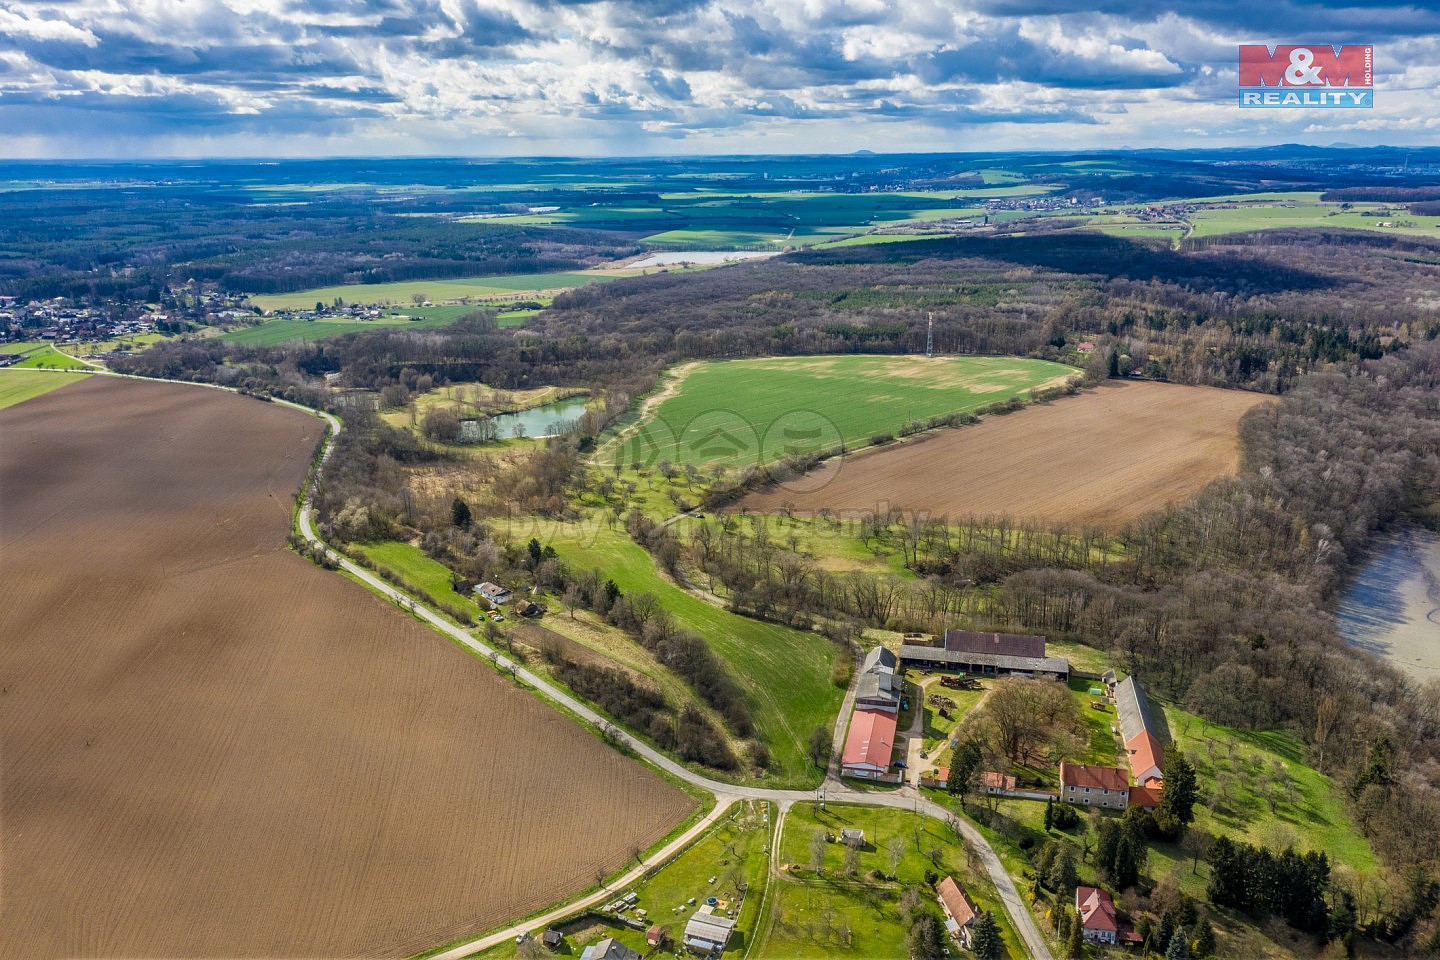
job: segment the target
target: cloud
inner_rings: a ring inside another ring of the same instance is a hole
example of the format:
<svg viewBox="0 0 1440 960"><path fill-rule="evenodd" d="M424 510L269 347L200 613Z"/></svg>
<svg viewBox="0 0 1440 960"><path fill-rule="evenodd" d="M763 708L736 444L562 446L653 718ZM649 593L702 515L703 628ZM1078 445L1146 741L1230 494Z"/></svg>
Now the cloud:
<svg viewBox="0 0 1440 960"><path fill-rule="evenodd" d="M1243 5L1213 0L1095 0L1082 11L1060 0L477 0L0 0L0 126L30 150L47 148L54 154L93 153L97 141L133 144L160 131L205 130L205 149L248 151L257 132L285 134L275 145L323 143L344 152L445 151L569 152L613 149L674 151L677 138L698 150L852 149L949 149L956 130L990 130L994 147L1161 145L1278 134L1302 140L1335 128L1422 138L1432 129L1416 118L1435 116L1440 12L1429 5L1343 0L1341 5L1295 0ZM1237 116L1233 103L1236 43L1291 40L1298 23L1306 39L1373 40L1377 45L1378 107L1366 117Z"/></svg>

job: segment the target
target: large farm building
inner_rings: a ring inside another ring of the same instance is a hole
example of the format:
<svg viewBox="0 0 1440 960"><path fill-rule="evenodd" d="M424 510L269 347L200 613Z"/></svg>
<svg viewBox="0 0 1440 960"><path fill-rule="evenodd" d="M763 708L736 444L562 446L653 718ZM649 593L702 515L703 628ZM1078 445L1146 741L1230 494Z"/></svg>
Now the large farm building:
<svg viewBox="0 0 1440 960"><path fill-rule="evenodd" d="M1063 681L1069 680L1070 663L1064 658L1046 656L1046 640L1042 636L989 633L951 629L946 631L942 641L926 643L909 640L900 647L900 659L903 666L960 671L967 674L997 676L1011 675L1052 678Z"/></svg>

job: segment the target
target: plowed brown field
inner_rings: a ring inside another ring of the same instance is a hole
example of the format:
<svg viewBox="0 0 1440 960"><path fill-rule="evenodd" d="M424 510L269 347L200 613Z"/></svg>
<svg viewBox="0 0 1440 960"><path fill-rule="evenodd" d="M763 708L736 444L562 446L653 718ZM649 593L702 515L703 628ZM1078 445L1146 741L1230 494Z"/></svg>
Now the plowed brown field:
<svg viewBox="0 0 1440 960"><path fill-rule="evenodd" d="M291 505L320 430L317 420L214 390L96 378L0 412L0 880L0 957L399 957L508 920L591 884L595 866L619 867L633 848L657 841L694 807L690 799L362 588L283 549Z"/></svg>
<svg viewBox="0 0 1440 960"><path fill-rule="evenodd" d="M1093 391L959 429L944 430L918 441L829 462L796 484L804 490L779 487L747 496L739 505L754 512L775 512L788 503L805 513L827 508L842 514L876 510L877 505L955 517L1005 515L1077 526L1117 527L1145 513L1194 494L1212 480L1237 470L1239 417L1266 397L1255 393L1167 384L1130 382L1110 384Z"/></svg>

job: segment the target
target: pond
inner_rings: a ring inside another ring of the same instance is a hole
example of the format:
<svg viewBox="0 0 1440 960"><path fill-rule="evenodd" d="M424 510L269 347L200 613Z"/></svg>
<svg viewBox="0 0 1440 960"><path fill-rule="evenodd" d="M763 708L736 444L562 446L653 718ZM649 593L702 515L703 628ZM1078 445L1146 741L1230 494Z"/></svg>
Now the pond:
<svg viewBox="0 0 1440 960"><path fill-rule="evenodd" d="M1440 534L1417 527L1407 527L1376 537L1371 554L1348 587L1336 611L1339 632L1348 641L1373 652L1418 681L1440 677Z"/></svg>
<svg viewBox="0 0 1440 960"><path fill-rule="evenodd" d="M579 396L513 413L503 414L490 418L494 424L499 438L510 438L516 436L515 427L521 425L525 437L547 437L559 433L561 424L578 419L583 413L589 401L587 396Z"/></svg>

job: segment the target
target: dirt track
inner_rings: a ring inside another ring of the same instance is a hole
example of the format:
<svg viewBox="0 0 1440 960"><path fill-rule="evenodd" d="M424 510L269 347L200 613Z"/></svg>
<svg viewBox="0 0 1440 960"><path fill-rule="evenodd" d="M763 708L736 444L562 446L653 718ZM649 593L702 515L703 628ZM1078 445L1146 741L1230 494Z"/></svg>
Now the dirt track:
<svg viewBox="0 0 1440 960"><path fill-rule="evenodd" d="M805 513L827 508L842 514L871 511L883 505L953 517L1007 515L1079 526L1117 527L1149 511L1192 495L1213 479L1234 472L1238 465L1237 423L1242 415L1265 397L1255 393L1165 384L1132 382L1116 384L964 428L944 430L916 442L829 462L805 480L806 493L776 488L746 497L739 506L755 512L776 512L787 502Z"/></svg>
<svg viewBox="0 0 1440 960"><path fill-rule="evenodd" d="M291 504L319 432L319 422L251 400L193 388L95 379L0 412L0 766L3 897L0 901L0 957L401 957L523 913L590 884L596 863L618 868L634 846L658 841L693 805L681 794L376 597L284 550Z"/></svg>

